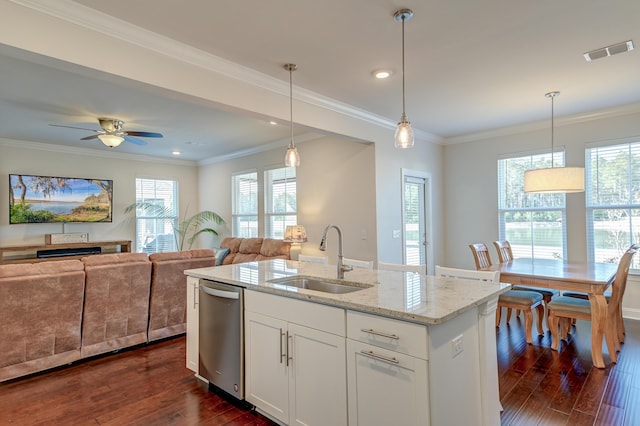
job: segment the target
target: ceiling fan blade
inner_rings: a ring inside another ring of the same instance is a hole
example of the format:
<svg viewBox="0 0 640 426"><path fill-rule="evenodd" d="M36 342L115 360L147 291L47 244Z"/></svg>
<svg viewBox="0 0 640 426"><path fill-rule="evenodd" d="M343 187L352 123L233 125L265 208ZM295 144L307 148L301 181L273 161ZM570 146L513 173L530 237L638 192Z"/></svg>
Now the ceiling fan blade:
<svg viewBox="0 0 640 426"><path fill-rule="evenodd" d="M127 134L124 134L123 136L125 141L132 143L136 145L141 145L139 146L147 145L147 142L137 138L131 136Z"/></svg>
<svg viewBox="0 0 640 426"><path fill-rule="evenodd" d="M91 136L87 136L80 139L81 140L89 140L98 138L99 135L89 135Z"/></svg>
<svg viewBox="0 0 640 426"><path fill-rule="evenodd" d="M70 126L53 124L49 124L50 126L68 128L82 130L96 132L96 133L101 131L91 129L83 128Z"/></svg>
<svg viewBox="0 0 640 426"><path fill-rule="evenodd" d="M126 131L125 134L132 136L145 137L157 138L161 138L164 136L160 133L149 132L139 131Z"/></svg>

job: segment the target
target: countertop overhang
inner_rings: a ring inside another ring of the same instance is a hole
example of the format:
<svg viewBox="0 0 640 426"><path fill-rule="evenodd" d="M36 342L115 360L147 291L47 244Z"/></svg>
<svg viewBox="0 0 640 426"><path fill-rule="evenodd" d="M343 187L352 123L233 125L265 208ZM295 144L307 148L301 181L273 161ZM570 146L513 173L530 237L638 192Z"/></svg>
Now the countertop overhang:
<svg viewBox="0 0 640 426"><path fill-rule="evenodd" d="M299 275L336 279L336 265L324 265L316 263L277 259L185 270L188 276L231 284L253 290L374 314L422 324L441 324L471 309L494 299L511 288L510 284L499 284L470 280L431 276L408 272L356 269L345 273L345 281L373 285L355 292L343 294L334 294L305 289L288 287L268 282L274 279Z"/></svg>

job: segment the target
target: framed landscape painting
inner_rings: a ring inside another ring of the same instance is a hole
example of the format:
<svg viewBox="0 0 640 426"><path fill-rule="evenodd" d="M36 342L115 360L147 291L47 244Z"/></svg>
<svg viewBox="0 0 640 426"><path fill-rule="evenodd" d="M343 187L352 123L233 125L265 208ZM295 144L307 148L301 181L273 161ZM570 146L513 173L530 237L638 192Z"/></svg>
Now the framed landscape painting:
<svg viewBox="0 0 640 426"><path fill-rule="evenodd" d="M67 223L98 222L112 222L113 190L113 180L76 178L27 175L9 174L9 194L10 224L39 223Z"/></svg>

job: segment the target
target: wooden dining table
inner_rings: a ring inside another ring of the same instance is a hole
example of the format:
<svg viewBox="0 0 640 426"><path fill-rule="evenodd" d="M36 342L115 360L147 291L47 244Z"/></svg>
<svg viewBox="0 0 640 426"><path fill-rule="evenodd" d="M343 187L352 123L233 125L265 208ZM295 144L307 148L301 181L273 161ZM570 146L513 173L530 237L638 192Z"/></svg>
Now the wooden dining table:
<svg viewBox="0 0 640 426"><path fill-rule="evenodd" d="M603 339L606 331L607 303L604 293L614 281L618 265L614 263L575 263L552 259L517 258L511 261L492 265L484 270L500 271L500 281L506 283L555 289L563 291L574 291L588 294L591 307L591 348L593 365L598 368L605 368L602 349Z"/></svg>

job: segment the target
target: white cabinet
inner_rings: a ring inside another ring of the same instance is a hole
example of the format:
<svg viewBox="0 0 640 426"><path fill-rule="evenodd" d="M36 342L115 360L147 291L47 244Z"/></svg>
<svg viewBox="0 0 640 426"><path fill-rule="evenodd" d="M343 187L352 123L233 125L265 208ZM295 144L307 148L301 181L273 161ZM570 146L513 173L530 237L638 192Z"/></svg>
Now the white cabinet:
<svg viewBox="0 0 640 426"><path fill-rule="evenodd" d="M194 277L188 276L187 279L186 297L187 302L186 307L187 315L186 338L186 367L191 370L197 375L199 367L199 349L198 345L199 321L198 298L199 286L199 279Z"/></svg>
<svg viewBox="0 0 640 426"><path fill-rule="evenodd" d="M292 425L347 425L347 399L345 353L345 311L341 309L247 290L245 294L245 377L246 399L260 410L285 424Z"/></svg>
<svg viewBox="0 0 640 426"><path fill-rule="evenodd" d="M347 365L349 422L349 426L362 425L372 426L379 425L428 425L430 418L430 405L428 389L427 327L355 312L347 311Z"/></svg>

